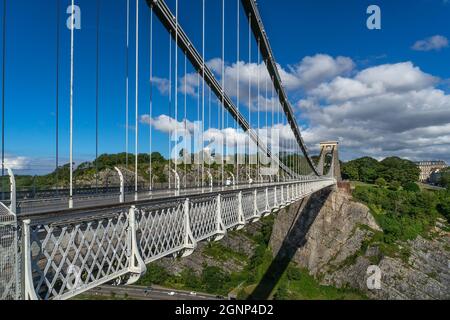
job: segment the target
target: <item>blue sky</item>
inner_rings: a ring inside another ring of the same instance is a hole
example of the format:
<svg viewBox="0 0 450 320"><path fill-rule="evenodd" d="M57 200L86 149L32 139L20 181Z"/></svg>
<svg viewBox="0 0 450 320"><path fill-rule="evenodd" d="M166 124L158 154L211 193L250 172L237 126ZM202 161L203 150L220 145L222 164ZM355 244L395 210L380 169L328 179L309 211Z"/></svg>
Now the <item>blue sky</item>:
<svg viewBox="0 0 450 320"><path fill-rule="evenodd" d="M365 154L378 157L396 154L416 160L432 157L448 159L450 138L449 121L440 116L447 106L450 89L450 48L440 41L435 47L418 50L417 41L430 42L432 36L450 39L450 2L443 0L346 1L320 0L311 1L259 0L258 4L277 61L285 73L289 96L312 150L321 138L341 140L344 160ZM21 172L39 173L51 170L55 156L56 0L7 0L5 108L5 148L8 161ZM98 0L100 4L99 127L99 153L125 152L125 132L126 0ZM97 0L76 0L82 11L82 29L75 32L75 89L74 108L75 126L74 151L77 162L92 160L95 155L96 47ZM70 31L65 27L66 9L70 1L60 0L60 84L59 85L60 127L59 133L61 163L67 162L69 149L69 55ZM170 111L164 79L169 78L169 35L154 16L154 76L161 80L159 88L154 82L154 119L161 115L174 116L173 105ZM139 116L149 115L149 64L149 41L150 11L144 0L140 0L139 89ZM390 119L364 118L375 111L370 106L395 95L401 101L411 98L403 110L414 109L416 117L399 119L397 123L417 123L413 126L405 125L404 131L392 130L397 124L385 125ZM206 41L206 61L221 57L221 0L207 0ZM201 52L202 0L180 0L180 23L197 48ZM390 75L396 70L409 80L409 72L423 82L423 86L397 90L385 85L382 92L373 93L376 86L367 79L380 70ZM225 60L231 74L236 60L236 0L226 0L226 45ZM343 79L369 86L370 96L337 100L328 93ZM325 114L345 114L351 103L361 116L353 121L361 128L366 125L376 129L355 135L355 130L329 126L326 121L339 122L339 115L333 121ZM130 69L130 123L134 124L135 0L131 0ZM312 64L324 65L324 60L339 68L310 87L300 71L307 73ZM366 8L373 3L379 5L382 13L382 30L366 29ZM241 8L241 61L248 64L248 25ZM155 128L152 150L168 154L167 134ZM140 152L149 152L149 126L140 122ZM440 110L434 110L434 102L430 107L434 118L425 125L420 124L425 112L421 101L437 101ZM418 134L438 143L428 150L412 145ZM196 119L197 103L194 95L188 95L188 120ZM257 59L256 41L252 38L252 63ZM183 77L184 57L180 54L179 76ZM211 119L216 119L217 105L213 98ZM130 131L130 152L134 152L134 131ZM167 0L168 4L174 12L175 0ZM361 140L368 136L367 145L363 147ZM248 116L248 108L243 104L243 112ZM193 71L188 63L188 73ZM256 117L253 111L253 124Z"/></svg>

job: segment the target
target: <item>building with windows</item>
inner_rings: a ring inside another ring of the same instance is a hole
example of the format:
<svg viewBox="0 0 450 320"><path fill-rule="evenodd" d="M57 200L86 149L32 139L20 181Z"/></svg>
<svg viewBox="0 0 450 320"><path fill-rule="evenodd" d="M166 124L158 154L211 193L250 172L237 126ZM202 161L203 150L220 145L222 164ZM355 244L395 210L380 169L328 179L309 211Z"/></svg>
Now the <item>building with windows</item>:
<svg viewBox="0 0 450 320"><path fill-rule="evenodd" d="M422 161L414 163L419 167L420 171L420 181L423 182L428 182L432 174L438 173L441 170L447 167L447 165L445 161Z"/></svg>

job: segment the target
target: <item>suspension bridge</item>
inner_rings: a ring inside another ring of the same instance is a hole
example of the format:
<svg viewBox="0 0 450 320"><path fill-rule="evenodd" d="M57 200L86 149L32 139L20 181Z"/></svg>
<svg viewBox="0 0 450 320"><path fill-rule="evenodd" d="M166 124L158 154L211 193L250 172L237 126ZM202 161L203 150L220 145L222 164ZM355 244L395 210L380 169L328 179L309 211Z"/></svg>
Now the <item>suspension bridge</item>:
<svg viewBox="0 0 450 320"><path fill-rule="evenodd" d="M77 28L80 5L73 0L69 4L70 69L69 116L69 177L67 185L57 180L54 187L17 189L15 172L5 161L5 131L3 122L2 147L2 171L4 175L0 211L0 300L18 299L33 300L69 299L105 283L134 284L146 271L146 265L164 257L189 256L201 241L219 241L231 230L238 230L321 190L335 186L340 178L338 142L323 142L317 166L310 156L282 82L276 61L255 0L237 0L231 8L231 0L202 0L201 50L179 21L179 0L170 1L171 7L163 0L122 0L126 17L126 73L124 83L126 98L123 104L126 126L124 133L126 161L109 168L112 183L106 185L99 183L101 171L96 160L88 169L94 172L94 185L78 187L75 182L74 139L74 99L78 94L75 86L77 69L76 58L77 32L93 32ZM168 133L168 160L161 172L168 178L158 183L152 156L157 140L152 123L148 132L149 150L139 150L139 127L141 123L139 92L139 74L147 71L150 79L148 109L150 122L154 121L155 63L167 63L169 68L167 96L173 130ZM221 6L221 19L217 22L223 34L214 37L221 40L222 55L219 68L206 60L206 21L208 5L213 2ZM236 57L237 77L235 85L226 80L226 37L228 17L236 14ZM99 24L104 0L97 0L96 53L96 159L99 155L99 39L101 35ZM163 62L155 59L154 46L162 39L155 39L154 31L156 20L164 27L169 39L169 51ZM240 72L243 37L248 37L248 62L257 66L247 85L243 86ZM144 28L148 31L148 71L140 67L139 45L143 42L138 31ZM3 0L3 81L5 81L5 58L8 0ZM135 76L135 120L130 122L129 116L132 108L130 100L131 76ZM63 36L59 30L62 23L60 15L62 1L56 1L57 23L57 44ZM139 151L150 154L145 175L140 171ZM56 117L56 170L60 169L58 129L58 117ZM128 66L132 48L136 54L134 71ZM130 133L134 133L134 156L129 153ZM59 86L59 47L57 47L57 86ZM196 88L189 99L187 86L193 83ZM212 99L216 102L217 110L213 120ZM59 93L57 89L56 114L59 110ZM189 145L192 140L197 147L192 151ZM142 20L143 10L150 19ZM3 98L3 116L7 106ZM187 100L196 99L194 107ZM231 140L229 132L237 134ZM133 48L131 34L136 40ZM131 25L134 18L135 31Z"/></svg>

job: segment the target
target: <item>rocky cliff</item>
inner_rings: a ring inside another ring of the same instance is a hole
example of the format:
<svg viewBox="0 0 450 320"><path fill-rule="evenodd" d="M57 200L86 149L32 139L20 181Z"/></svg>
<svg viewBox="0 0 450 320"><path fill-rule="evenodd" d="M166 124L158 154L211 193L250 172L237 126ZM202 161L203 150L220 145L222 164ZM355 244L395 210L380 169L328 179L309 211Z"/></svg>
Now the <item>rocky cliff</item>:
<svg viewBox="0 0 450 320"><path fill-rule="evenodd" d="M397 249L389 254L384 253L373 239L376 233L381 231L367 207L353 201L350 195L343 191L326 190L314 195L281 211L276 218L270 243L276 259L290 259L300 266L305 268L325 285L356 288L366 293L368 297L378 299L450 299L450 236L441 226L444 222L439 222L429 240L419 237L415 240L397 244ZM377 265L381 271L381 290L369 290L367 284L367 270L370 265Z"/></svg>

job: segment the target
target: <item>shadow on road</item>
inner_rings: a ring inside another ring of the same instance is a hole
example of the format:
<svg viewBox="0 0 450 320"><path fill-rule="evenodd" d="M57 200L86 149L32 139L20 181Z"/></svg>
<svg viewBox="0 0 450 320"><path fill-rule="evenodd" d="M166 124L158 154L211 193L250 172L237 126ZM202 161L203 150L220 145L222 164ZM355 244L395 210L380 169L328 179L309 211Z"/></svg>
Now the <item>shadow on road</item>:
<svg viewBox="0 0 450 320"><path fill-rule="evenodd" d="M303 199L295 218L277 254L260 282L248 298L250 300L267 300L283 275L298 249L302 247L306 244L306 236L324 204L331 192L332 192L330 188L305 199ZM293 208L288 208L288 210L293 210Z"/></svg>

